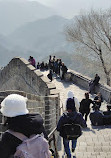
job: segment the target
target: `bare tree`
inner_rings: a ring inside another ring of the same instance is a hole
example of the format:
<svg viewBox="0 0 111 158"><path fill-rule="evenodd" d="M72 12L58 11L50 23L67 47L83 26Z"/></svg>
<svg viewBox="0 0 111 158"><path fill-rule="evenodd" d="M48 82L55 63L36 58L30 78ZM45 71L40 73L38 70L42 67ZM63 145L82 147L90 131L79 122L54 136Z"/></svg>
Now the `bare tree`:
<svg viewBox="0 0 111 158"><path fill-rule="evenodd" d="M92 52L96 54L99 59L100 62L105 74L107 82L107 85L111 86L110 85L110 77L111 69L110 65L111 61L111 10L97 12L92 10L87 14L78 16L75 20L74 23L66 27L65 32L67 39L68 40L75 43L76 42L80 43L79 44L79 46L84 46L90 50L90 52Z"/></svg>

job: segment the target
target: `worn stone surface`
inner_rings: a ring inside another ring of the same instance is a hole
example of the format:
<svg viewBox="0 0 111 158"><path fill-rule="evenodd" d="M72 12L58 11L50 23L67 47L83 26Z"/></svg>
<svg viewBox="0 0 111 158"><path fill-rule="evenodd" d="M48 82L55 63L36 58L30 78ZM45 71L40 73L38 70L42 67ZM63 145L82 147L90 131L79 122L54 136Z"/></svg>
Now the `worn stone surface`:
<svg viewBox="0 0 111 158"><path fill-rule="evenodd" d="M72 153L73 158L111 158L111 126L97 126L99 127L91 126L91 124L89 118L88 119L87 123L88 127L85 129L83 129L83 133L81 137L79 138L78 139L77 145L76 149L74 153ZM51 82L53 83L57 86L56 87L60 93L61 107L63 103L63 108L65 111L65 104L67 97L67 92L70 90L74 92L74 96L78 98L79 102L80 101L84 98L84 94L86 91L86 90L76 85L71 82L68 82L62 81L58 78L54 77L53 81ZM62 140L60 140L58 144L59 156L61 158L65 158L64 154L64 150L62 142ZM106 102L103 102L101 108L101 110L106 110ZM89 97L93 99L95 95L89 95L91 96ZM44 75L47 75L46 71L45 73L44 71Z"/></svg>

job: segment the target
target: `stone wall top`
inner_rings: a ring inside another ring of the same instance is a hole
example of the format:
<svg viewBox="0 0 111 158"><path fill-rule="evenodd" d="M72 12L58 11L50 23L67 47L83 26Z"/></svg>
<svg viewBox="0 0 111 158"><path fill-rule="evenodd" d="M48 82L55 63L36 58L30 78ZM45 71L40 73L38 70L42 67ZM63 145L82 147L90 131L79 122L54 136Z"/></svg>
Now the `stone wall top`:
<svg viewBox="0 0 111 158"><path fill-rule="evenodd" d="M25 91L25 92L35 94L35 95L46 96L50 95L52 93L51 90L56 88L54 84L50 83L50 81L47 77L43 76L43 74L29 63L26 59L18 57L14 58L13 58L5 68L1 71L0 76L0 91L10 90L14 90Z"/></svg>
<svg viewBox="0 0 111 158"><path fill-rule="evenodd" d="M72 70L68 70L70 71L67 73L71 74L70 77L69 81L70 79L74 84L78 84L77 85L82 87L86 90L88 91L89 89L89 83L91 80L91 78L83 75L82 74ZM101 92L101 93L103 97L103 100L104 98L107 102L111 103L111 87L107 85L104 84L104 85L100 82L98 86L96 86L95 90L96 94L97 92Z"/></svg>

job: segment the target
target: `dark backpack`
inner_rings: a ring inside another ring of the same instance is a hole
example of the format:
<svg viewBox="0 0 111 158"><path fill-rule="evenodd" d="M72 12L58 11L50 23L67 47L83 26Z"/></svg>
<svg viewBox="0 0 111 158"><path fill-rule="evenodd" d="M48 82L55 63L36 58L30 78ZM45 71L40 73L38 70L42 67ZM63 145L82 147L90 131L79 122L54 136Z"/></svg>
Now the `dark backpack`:
<svg viewBox="0 0 111 158"><path fill-rule="evenodd" d="M68 138L66 139L71 140L76 139L82 135L82 130L80 125L78 124L70 123L72 124L64 124L63 127L65 138Z"/></svg>

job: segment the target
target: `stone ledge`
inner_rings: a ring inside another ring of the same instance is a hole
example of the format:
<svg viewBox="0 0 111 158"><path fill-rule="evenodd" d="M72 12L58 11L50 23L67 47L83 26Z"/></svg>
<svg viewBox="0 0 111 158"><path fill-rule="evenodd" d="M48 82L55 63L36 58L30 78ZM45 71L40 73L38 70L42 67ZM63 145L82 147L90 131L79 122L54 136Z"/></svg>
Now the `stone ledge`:
<svg viewBox="0 0 111 158"><path fill-rule="evenodd" d="M24 91L14 90L5 90L7 91L2 91L0 92L0 96L4 96L5 97L11 94L19 94L25 97L26 97L26 93Z"/></svg>
<svg viewBox="0 0 111 158"><path fill-rule="evenodd" d="M53 89L51 90L50 91L50 95L54 95L59 94L59 91L57 89Z"/></svg>
<svg viewBox="0 0 111 158"><path fill-rule="evenodd" d="M30 65L26 66L32 71L36 70L36 68L34 66Z"/></svg>
<svg viewBox="0 0 111 158"><path fill-rule="evenodd" d="M38 77L42 77L44 75L38 70L34 70L34 71Z"/></svg>
<svg viewBox="0 0 111 158"><path fill-rule="evenodd" d="M47 77L43 76L41 78L43 82L48 83L50 83L50 81Z"/></svg>
<svg viewBox="0 0 111 158"><path fill-rule="evenodd" d="M30 64L26 59L22 58L17 57L19 58L17 59L20 59L24 64L29 65Z"/></svg>
<svg viewBox="0 0 111 158"><path fill-rule="evenodd" d="M49 89L56 89L56 88L55 84L51 83L47 83L48 90Z"/></svg>

